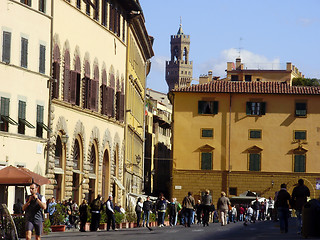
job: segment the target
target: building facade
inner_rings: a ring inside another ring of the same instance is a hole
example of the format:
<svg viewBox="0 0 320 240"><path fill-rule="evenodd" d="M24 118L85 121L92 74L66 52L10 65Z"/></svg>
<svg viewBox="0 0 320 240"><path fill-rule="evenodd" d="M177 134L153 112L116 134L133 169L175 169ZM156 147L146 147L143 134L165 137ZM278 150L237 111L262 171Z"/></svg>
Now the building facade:
<svg viewBox="0 0 320 240"><path fill-rule="evenodd" d="M26 167L32 171L44 176L46 172L46 165L45 161L48 129L47 123L48 115L49 83L50 76L51 20L51 1L32 1L4 0L0 2L0 75L1 79L0 98L0 168L11 165L15 166ZM1 195L1 202L7 203L9 211L12 211L12 207L18 198L23 202L26 194L23 187L8 187L8 193L4 188L0 189ZM45 188L41 187L41 193L45 194ZM33 26L36 22L38 27Z"/></svg>
<svg viewBox="0 0 320 240"><path fill-rule="evenodd" d="M170 192L170 181L171 163L172 159L171 152L172 147L171 142L171 128L172 106L168 99L166 94L151 89L147 89L146 99L147 99L145 116L146 120L145 131L146 140L145 147L144 174L145 183L144 188L146 195L158 196L162 192L168 199Z"/></svg>
<svg viewBox="0 0 320 240"><path fill-rule="evenodd" d="M320 117L319 107L320 89L316 87L303 87L291 86L285 82L252 82L212 81L207 83L174 90L169 94L173 105L173 162L171 195L181 200L191 190L198 199L207 188L211 191L215 202L218 198L221 191L225 191L229 196L236 196L248 190L255 192L264 197L274 197L275 191L279 190L281 183L286 183L290 193L300 177L304 179L311 192L311 198L319 197L320 191L316 189L316 182L319 177L320 163L318 159L320 129L319 125Z"/></svg>
<svg viewBox="0 0 320 240"><path fill-rule="evenodd" d="M153 38L147 34L144 17L141 11L133 15L130 20L130 24L128 28L128 49L126 85L126 123L125 130L126 148L124 168L125 169L124 184L127 195L127 205L135 206L136 202L136 197L140 195L143 191L144 177L143 179L144 169L144 145L145 141L144 128L145 123L144 120L145 98L146 90L146 80L151 68L150 58L154 55L152 48Z"/></svg>
<svg viewBox="0 0 320 240"><path fill-rule="evenodd" d="M165 76L169 91L176 88L190 86L192 79L192 73L193 65L192 61L189 61L190 45L190 35L184 35L181 23L179 29L176 35L172 35L170 43L171 49L171 60L166 62L166 69Z"/></svg>

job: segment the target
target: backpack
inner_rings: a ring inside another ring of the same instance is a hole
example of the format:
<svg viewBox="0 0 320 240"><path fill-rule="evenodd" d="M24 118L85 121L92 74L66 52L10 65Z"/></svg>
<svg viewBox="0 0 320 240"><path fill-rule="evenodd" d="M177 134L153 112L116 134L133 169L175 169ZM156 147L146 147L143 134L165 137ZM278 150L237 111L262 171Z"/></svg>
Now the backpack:
<svg viewBox="0 0 320 240"><path fill-rule="evenodd" d="M141 212L142 210L140 205L138 204L136 204L135 211L137 212Z"/></svg>
<svg viewBox="0 0 320 240"><path fill-rule="evenodd" d="M92 203L91 209L94 211L99 211L101 208L101 201L97 199L95 199Z"/></svg>

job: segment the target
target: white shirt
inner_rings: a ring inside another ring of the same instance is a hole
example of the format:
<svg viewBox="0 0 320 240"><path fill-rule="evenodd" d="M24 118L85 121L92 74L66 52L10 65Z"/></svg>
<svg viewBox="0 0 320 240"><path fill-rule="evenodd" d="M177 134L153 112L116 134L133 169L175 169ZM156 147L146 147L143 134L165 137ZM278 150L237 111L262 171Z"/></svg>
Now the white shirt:
<svg viewBox="0 0 320 240"><path fill-rule="evenodd" d="M112 212L114 213L114 210L111 208L110 201L107 201L107 209Z"/></svg>

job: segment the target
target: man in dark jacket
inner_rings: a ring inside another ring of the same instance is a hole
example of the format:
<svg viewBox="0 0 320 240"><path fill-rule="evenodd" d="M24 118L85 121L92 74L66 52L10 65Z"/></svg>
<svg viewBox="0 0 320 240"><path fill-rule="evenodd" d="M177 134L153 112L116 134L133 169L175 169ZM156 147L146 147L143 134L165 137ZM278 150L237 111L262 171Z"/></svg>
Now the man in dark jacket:
<svg viewBox="0 0 320 240"><path fill-rule="evenodd" d="M254 212L253 217L253 222L254 222L259 219L260 219L260 208L261 206L259 201L257 197L256 199L253 203L252 206Z"/></svg>
<svg viewBox="0 0 320 240"><path fill-rule="evenodd" d="M276 205L278 210L278 214L280 223L280 229L281 233L287 233L288 231L288 226L289 208L289 203L291 199L290 195L287 191L286 188L286 184L282 183L284 184L281 184L281 188L277 195Z"/></svg>
<svg viewBox="0 0 320 240"><path fill-rule="evenodd" d="M304 181L303 179L299 179L298 181L298 185L293 189L292 196L292 207L296 210L297 222L298 231L299 235L301 232L302 222L302 217L301 219L303 208L307 201L307 197L311 196L310 195L310 191L308 187L304 185Z"/></svg>
<svg viewBox="0 0 320 240"><path fill-rule="evenodd" d="M210 207L212 203L212 197L213 196L209 195L209 190L207 190L206 189L205 194L202 198L202 205L204 217L203 218L203 226L205 227L206 225L209 226L209 217Z"/></svg>
<svg viewBox="0 0 320 240"><path fill-rule="evenodd" d="M99 226L101 215L101 213L100 213L102 209L101 195L98 195L96 199L94 199L90 205L91 209L90 208L91 214L91 218L90 231L97 231L97 230Z"/></svg>
<svg viewBox="0 0 320 240"><path fill-rule="evenodd" d="M143 209L143 228L144 226L149 227L149 219L150 213L152 209L152 201L151 203L150 198L149 195L145 201L144 200L142 211Z"/></svg>
<svg viewBox="0 0 320 240"><path fill-rule="evenodd" d="M188 192L188 196L186 196L183 200L182 205L184 209L185 219L186 221L185 226L191 227L192 217L193 214L192 214L194 210L195 202L194 198L192 196L192 192Z"/></svg>

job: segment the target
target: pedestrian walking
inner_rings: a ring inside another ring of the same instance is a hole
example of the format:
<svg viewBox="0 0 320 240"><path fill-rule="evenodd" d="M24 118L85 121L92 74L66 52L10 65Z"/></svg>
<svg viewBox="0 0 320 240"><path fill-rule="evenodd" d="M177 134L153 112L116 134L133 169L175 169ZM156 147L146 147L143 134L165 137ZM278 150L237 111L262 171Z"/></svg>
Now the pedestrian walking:
<svg viewBox="0 0 320 240"><path fill-rule="evenodd" d="M97 230L99 227L100 220L101 216L102 204L101 199L101 195L99 194L96 199L93 200L90 205L91 218L90 231L97 231Z"/></svg>
<svg viewBox="0 0 320 240"><path fill-rule="evenodd" d="M268 202L267 215L270 220L274 220L274 201L271 196L270 196L267 202Z"/></svg>
<svg viewBox="0 0 320 240"><path fill-rule="evenodd" d="M31 240L31 235L34 228L35 231L35 238L36 240L40 240L41 238L42 229L44 220L42 211L47 208L46 207L46 201L45 197L39 194L38 191L38 186L34 183L30 185L30 191L31 195L27 196L26 203L23 205L22 210L25 211L26 225L25 223L26 231L26 240Z"/></svg>
<svg viewBox="0 0 320 240"><path fill-rule="evenodd" d="M86 200L84 199L82 203L79 208L80 220L80 229L78 229L82 232L85 232L85 225L87 221L88 213L88 205Z"/></svg>
<svg viewBox="0 0 320 240"><path fill-rule="evenodd" d="M106 211L108 219L107 222L107 231L111 230L110 229L111 226L113 230L116 230L115 225L114 207L112 200L113 198L111 194L109 194L109 197L106 203Z"/></svg>
<svg viewBox="0 0 320 240"><path fill-rule="evenodd" d="M192 195L192 192L188 192L188 194L183 200L182 204L184 211L185 220L184 225L186 226L191 227L192 218L195 205L195 201Z"/></svg>
<svg viewBox="0 0 320 240"><path fill-rule="evenodd" d="M143 226L149 227L149 221L150 213L152 209L152 201L151 203L149 195L145 201L144 200L143 207Z"/></svg>
<svg viewBox="0 0 320 240"><path fill-rule="evenodd" d="M251 220L255 221L259 219L260 219L259 213L260 209L260 203L257 197L256 200L253 202L252 207L254 212L253 215L253 219Z"/></svg>
<svg viewBox="0 0 320 240"><path fill-rule="evenodd" d="M295 211L297 218L297 231L299 235L301 233L302 225L302 217L303 207L307 202L307 198L310 197L310 191L308 187L304 185L304 181L303 179L299 179L298 181L298 185L293 189L292 195L292 199L291 204Z"/></svg>
<svg viewBox="0 0 320 240"><path fill-rule="evenodd" d="M164 227L165 214L167 207L167 201L162 193L161 193L156 203L156 210L158 214L158 226L160 227Z"/></svg>
<svg viewBox="0 0 320 240"><path fill-rule="evenodd" d="M210 207L212 203L212 197L213 196L209 195L209 190L206 190L205 193L202 198L202 202L203 216L203 227L208 226L209 226L209 219Z"/></svg>
<svg viewBox="0 0 320 240"><path fill-rule="evenodd" d="M250 205L247 209L245 221L244 225L247 226L247 224L252 222L253 210L253 209Z"/></svg>
<svg viewBox="0 0 320 240"><path fill-rule="evenodd" d="M172 199L168 206L169 206L169 222L170 226L172 226L176 225L176 220L178 209L178 204L176 202L176 198L172 198Z"/></svg>
<svg viewBox="0 0 320 240"><path fill-rule="evenodd" d="M54 197L53 196L50 200L48 205L47 208L49 215L49 219L51 224L53 224L53 214L56 210L56 206L57 204Z"/></svg>
<svg viewBox="0 0 320 240"><path fill-rule="evenodd" d="M140 223L142 212L143 205L143 201L141 197L139 197L137 201L136 208L135 206L135 210L137 217L137 227L140 227Z"/></svg>
<svg viewBox="0 0 320 240"><path fill-rule="evenodd" d="M221 226L225 226L227 223L227 217L230 204L231 204L229 199L226 197L226 193L225 192L221 192L221 196L218 200L217 204L217 208L219 211L220 218L221 224Z"/></svg>
<svg viewBox="0 0 320 240"><path fill-rule="evenodd" d="M281 188L277 195L277 199L275 203L277 207L279 220L280 222L280 232L283 233L287 233L288 231L288 227L289 209L289 202L291 199L290 194L287 192L286 185L285 183L281 184Z"/></svg>

